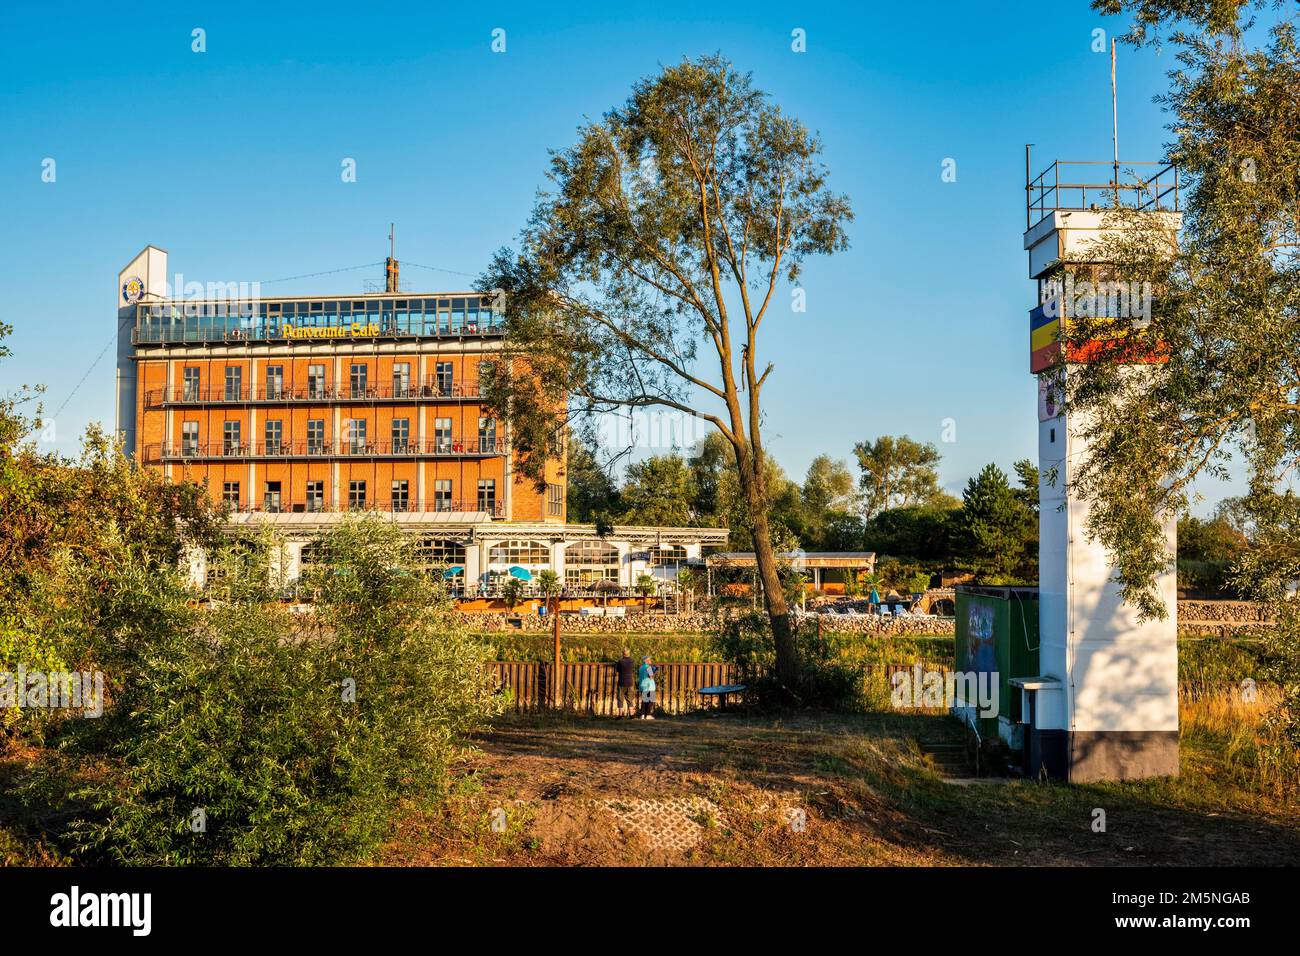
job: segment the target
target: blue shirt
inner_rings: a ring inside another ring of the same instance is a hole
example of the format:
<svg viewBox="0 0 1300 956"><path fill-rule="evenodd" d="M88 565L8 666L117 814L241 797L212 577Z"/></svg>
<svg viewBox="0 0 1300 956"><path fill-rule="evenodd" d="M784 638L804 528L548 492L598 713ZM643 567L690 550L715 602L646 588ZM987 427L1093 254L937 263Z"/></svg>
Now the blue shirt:
<svg viewBox="0 0 1300 956"><path fill-rule="evenodd" d="M643 663L638 672L639 680L638 687L643 692L655 691L656 687L653 675L655 670L650 664Z"/></svg>

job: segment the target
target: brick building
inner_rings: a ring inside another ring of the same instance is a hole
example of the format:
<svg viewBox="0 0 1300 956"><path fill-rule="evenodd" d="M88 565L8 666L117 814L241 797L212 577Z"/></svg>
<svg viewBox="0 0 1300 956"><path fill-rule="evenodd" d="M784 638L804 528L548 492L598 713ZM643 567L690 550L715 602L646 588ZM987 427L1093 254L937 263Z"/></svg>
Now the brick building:
<svg viewBox="0 0 1300 956"><path fill-rule="evenodd" d="M194 294L169 294L166 251L148 245L118 276L117 431L128 453L171 478L205 483L214 499L228 503L234 526L271 525L285 533L283 573L292 580L310 555L311 539L349 510L379 510L418 537L430 563L461 569L456 582L467 594L487 590L510 568L557 570L574 590L606 578L630 587L642 572L668 578L670 569L701 556L701 547L725 544L724 529L622 528L601 539L590 525L567 525L563 448L545 467L545 488L515 472L507 431L481 403L479 374L502 350L502 317L489 297L473 292L417 293L398 291L398 263L388 259L386 292L355 295L261 297L259 290L232 284Z"/></svg>

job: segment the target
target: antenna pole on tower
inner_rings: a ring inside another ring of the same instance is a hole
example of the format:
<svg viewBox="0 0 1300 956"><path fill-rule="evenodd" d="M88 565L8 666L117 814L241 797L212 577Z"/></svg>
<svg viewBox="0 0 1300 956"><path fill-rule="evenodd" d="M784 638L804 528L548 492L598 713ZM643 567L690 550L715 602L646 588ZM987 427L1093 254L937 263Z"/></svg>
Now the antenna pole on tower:
<svg viewBox="0 0 1300 956"><path fill-rule="evenodd" d="M1118 206L1119 178L1119 171L1117 133L1117 98L1116 75L1116 40L1112 37L1111 50L1111 66L1113 149L1113 183L1116 195L1116 203Z"/></svg>

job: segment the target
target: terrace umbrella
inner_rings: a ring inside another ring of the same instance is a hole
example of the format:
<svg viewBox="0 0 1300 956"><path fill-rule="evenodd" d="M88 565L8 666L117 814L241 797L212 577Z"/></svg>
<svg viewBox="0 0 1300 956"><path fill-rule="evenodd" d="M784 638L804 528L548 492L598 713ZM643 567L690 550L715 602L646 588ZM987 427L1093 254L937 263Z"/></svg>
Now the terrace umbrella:
<svg viewBox="0 0 1300 956"><path fill-rule="evenodd" d="M450 579L464 572L463 566L452 566L444 571L443 576L444 579Z"/></svg>
<svg viewBox="0 0 1300 956"><path fill-rule="evenodd" d="M607 607L608 595L611 592L617 592L621 591L621 587L617 582L607 579L603 579L596 582L591 586L591 591L600 592L604 593L603 605Z"/></svg>
<svg viewBox="0 0 1300 956"><path fill-rule="evenodd" d="M512 576L522 581L527 582L531 581L533 576L529 570L519 566L513 566L508 569L508 573Z"/></svg>

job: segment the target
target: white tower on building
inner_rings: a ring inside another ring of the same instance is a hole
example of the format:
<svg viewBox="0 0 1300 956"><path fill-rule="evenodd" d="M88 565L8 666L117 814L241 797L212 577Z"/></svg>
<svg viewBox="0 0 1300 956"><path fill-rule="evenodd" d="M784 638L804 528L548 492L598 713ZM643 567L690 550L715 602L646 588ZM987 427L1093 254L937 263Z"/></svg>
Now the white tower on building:
<svg viewBox="0 0 1300 956"><path fill-rule="evenodd" d="M1074 472L1087 457L1081 421L1061 412L1052 384L1090 358L1085 350L1069 351L1060 334L1078 303L1064 289L1105 274L1103 243L1115 233L1116 219L1105 209L1118 201L1150 217L1174 238L1179 227L1177 169L1155 164L1123 164L1148 171L1134 185L1118 185L1120 164L1057 162L1027 184L1027 230L1023 236L1032 278L1038 283L1038 306L1031 311L1031 371L1039 378L1040 558L1040 677L1011 681L1021 689L1030 771L1074 782L1138 778L1179 773L1176 580L1172 567L1160 576L1157 588L1169 614L1164 620L1139 621L1136 610L1122 602L1106 550L1085 535L1088 505L1071 491ZM1159 374L1150 354L1131 365L1131 375ZM1167 524L1169 555L1175 552L1175 524ZM1127 317L1120 313L1096 311L1090 314ZM1099 307L1116 308L1113 296Z"/></svg>

